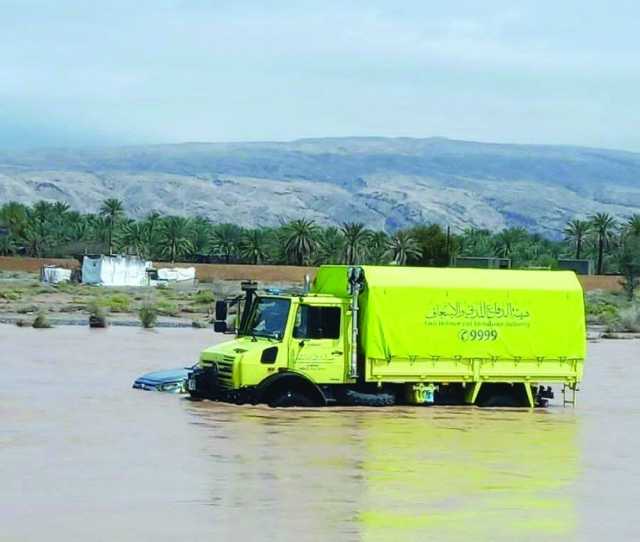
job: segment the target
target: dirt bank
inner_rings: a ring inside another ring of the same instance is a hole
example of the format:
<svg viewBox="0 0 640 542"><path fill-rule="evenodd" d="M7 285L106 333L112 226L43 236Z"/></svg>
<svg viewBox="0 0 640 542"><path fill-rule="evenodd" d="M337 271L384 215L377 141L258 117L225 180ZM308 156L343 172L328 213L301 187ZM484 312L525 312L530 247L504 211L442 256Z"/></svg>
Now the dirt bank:
<svg viewBox="0 0 640 542"><path fill-rule="evenodd" d="M197 279L202 282L225 281L255 280L263 282L275 282L302 283L306 274L313 278L318 268L312 267L261 265L215 264L206 264L153 262L157 268L178 267L195 267ZM0 270L15 271L21 271L37 273L43 265L57 265L71 269L79 267L79 261L71 259L29 258L5 257L0 257ZM598 290L615 291L621 291L620 277L613 275L578 276L586 292L587 291Z"/></svg>
<svg viewBox="0 0 640 542"><path fill-rule="evenodd" d="M164 262L154 262L155 268L186 267L195 267L198 280L205 282L211 282L217 280L229 280L233 281L248 280L254 280L266 282L303 282L306 273L315 276L316 268L308 267L261 265L215 264L174 263ZM80 263L75 259L0 257L0 270L38 273L43 265L57 265L69 269L80 268Z"/></svg>

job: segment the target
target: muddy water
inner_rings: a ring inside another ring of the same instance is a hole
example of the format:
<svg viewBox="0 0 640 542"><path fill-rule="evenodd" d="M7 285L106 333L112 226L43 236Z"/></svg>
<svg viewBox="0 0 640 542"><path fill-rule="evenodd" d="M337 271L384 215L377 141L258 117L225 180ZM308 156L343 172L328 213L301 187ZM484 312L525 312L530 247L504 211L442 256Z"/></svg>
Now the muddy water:
<svg viewBox="0 0 640 542"><path fill-rule="evenodd" d="M576 409L555 406L534 412L467 408L429 408L284 410L191 402L172 395L130 390L131 380L145 371L190 363L202 347L216 340L204 330L163 330L154 332L125 328L93 331L75 327L41 330L0 327L0 540L167 540L171 539L240 540L631 540L640 538L640 409L637 394L640 383L640 341L603 342L591 345L581 399Z"/></svg>

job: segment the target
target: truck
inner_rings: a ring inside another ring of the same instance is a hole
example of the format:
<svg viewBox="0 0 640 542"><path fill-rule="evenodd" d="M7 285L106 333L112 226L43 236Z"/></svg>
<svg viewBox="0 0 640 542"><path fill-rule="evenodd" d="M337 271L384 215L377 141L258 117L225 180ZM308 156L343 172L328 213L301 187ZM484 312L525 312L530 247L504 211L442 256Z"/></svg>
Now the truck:
<svg viewBox="0 0 640 542"><path fill-rule="evenodd" d="M273 407L345 405L382 406L397 404L425 405L546 406L554 392L552 386L562 386L564 403L574 404L583 372L586 344L583 290L574 272L567 271L328 265L320 267L312 283L296 293L271 292L259 293L256 286L247 285L234 339L206 348L188 378L186 387L193 398L239 403L263 403ZM216 330L224 331L226 321L219 321ZM216 306L217 319L225 309Z"/></svg>

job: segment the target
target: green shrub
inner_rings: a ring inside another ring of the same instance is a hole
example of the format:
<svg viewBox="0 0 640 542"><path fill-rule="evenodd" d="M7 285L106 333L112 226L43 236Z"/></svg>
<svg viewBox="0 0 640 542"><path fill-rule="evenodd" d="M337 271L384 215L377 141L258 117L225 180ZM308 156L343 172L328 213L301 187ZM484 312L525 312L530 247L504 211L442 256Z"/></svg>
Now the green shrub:
<svg viewBox="0 0 640 542"><path fill-rule="evenodd" d="M181 312L192 314L197 313L208 314L211 309L211 305L200 305L192 304L194 305L189 305L181 307Z"/></svg>
<svg viewBox="0 0 640 542"><path fill-rule="evenodd" d="M111 312L116 313L125 313L130 311L130 307L131 299L127 294L120 293L116 293L98 299L97 303L102 307L107 309Z"/></svg>
<svg viewBox="0 0 640 542"><path fill-rule="evenodd" d="M158 316L157 312L156 307L150 304L144 304L139 311L139 317L143 327L149 329L154 327Z"/></svg>
<svg viewBox="0 0 640 542"><path fill-rule="evenodd" d="M103 306L99 303L97 299L93 299L88 303L86 308L89 313L89 323L90 327L98 328L102 328L107 327L108 323L107 318L108 314L107 308Z"/></svg>
<svg viewBox="0 0 640 542"><path fill-rule="evenodd" d="M0 299L4 299L8 301L15 301L21 298L23 293L17 290L3 290L5 291L0 291Z"/></svg>
<svg viewBox="0 0 640 542"><path fill-rule="evenodd" d="M630 307L623 309L619 312L618 319L620 326L624 331L635 332L640 332L640 306L636 305L629 306Z"/></svg>
<svg viewBox="0 0 640 542"><path fill-rule="evenodd" d="M74 292L78 289L78 285L74 283L68 282L61 282L54 285L53 285L55 289L59 292L66 293L70 293Z"/></svg>
<svg viewBox="0 0 640 542"><path fill-rule="evenodd" d="M39 312L33 322L32 327L35 328L41 329L50 328L52 327L48 320L46 313L42 312Z"/></svg>
<svg viewBox="0 0 640 542"><path fill-rule="evenodd" d="M26 305L19 307L15 311L19 314L26 314L36 312L39 308L35 305Z"/></svg>
<svg viewBox="0 0 640 542"><path fill-rule="evenodd" d="M215 302L215 297L212 290L198 290L192 297L191 299L194 304L211 304Z"/></svg>
<svg viewBox="0 0 640 542"><path fill-rule="evenodd" d="M170 301L166 300L160 300L155 307L158 314L166 316L176 316L179 312L179 307L174 303Z"/></svg>
<svg viewBox="0 0 640 542"><path fill-rule="evenodd" d="M590 292L586 295L585 300L587 322L593 324L598 324L613 325L613 321L617 318L621 307L624 303L624 299L620 296L597 291L595 292Z"/></svg>

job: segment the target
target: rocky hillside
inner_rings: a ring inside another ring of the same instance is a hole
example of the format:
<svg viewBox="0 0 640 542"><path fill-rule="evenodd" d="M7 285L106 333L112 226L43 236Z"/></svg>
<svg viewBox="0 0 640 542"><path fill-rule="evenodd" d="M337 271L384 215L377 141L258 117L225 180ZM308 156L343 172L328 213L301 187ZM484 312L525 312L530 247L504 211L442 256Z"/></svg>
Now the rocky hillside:
<svg viewBox="0 0 640 542"><path fill-rule="evenodd" d="M304 216L325 224L359 220L373 227L390 230L425 221L447 223L457 230L471 226L497 229L518 224L550 236L558 236L568 218L604 210L622 217L640 211L640 154L589 148L488 144L441 139L377 138L328 138L279 143L187 144L70 150L62 149L0 153L0 202L15 200L28 203L41 199L64 200L81 211L95 211L106 197L121 198L131 216L141 216L154 209L164 213L206 216L217 222L235 222L246 226L275 224L282 220Z"/></svg>

